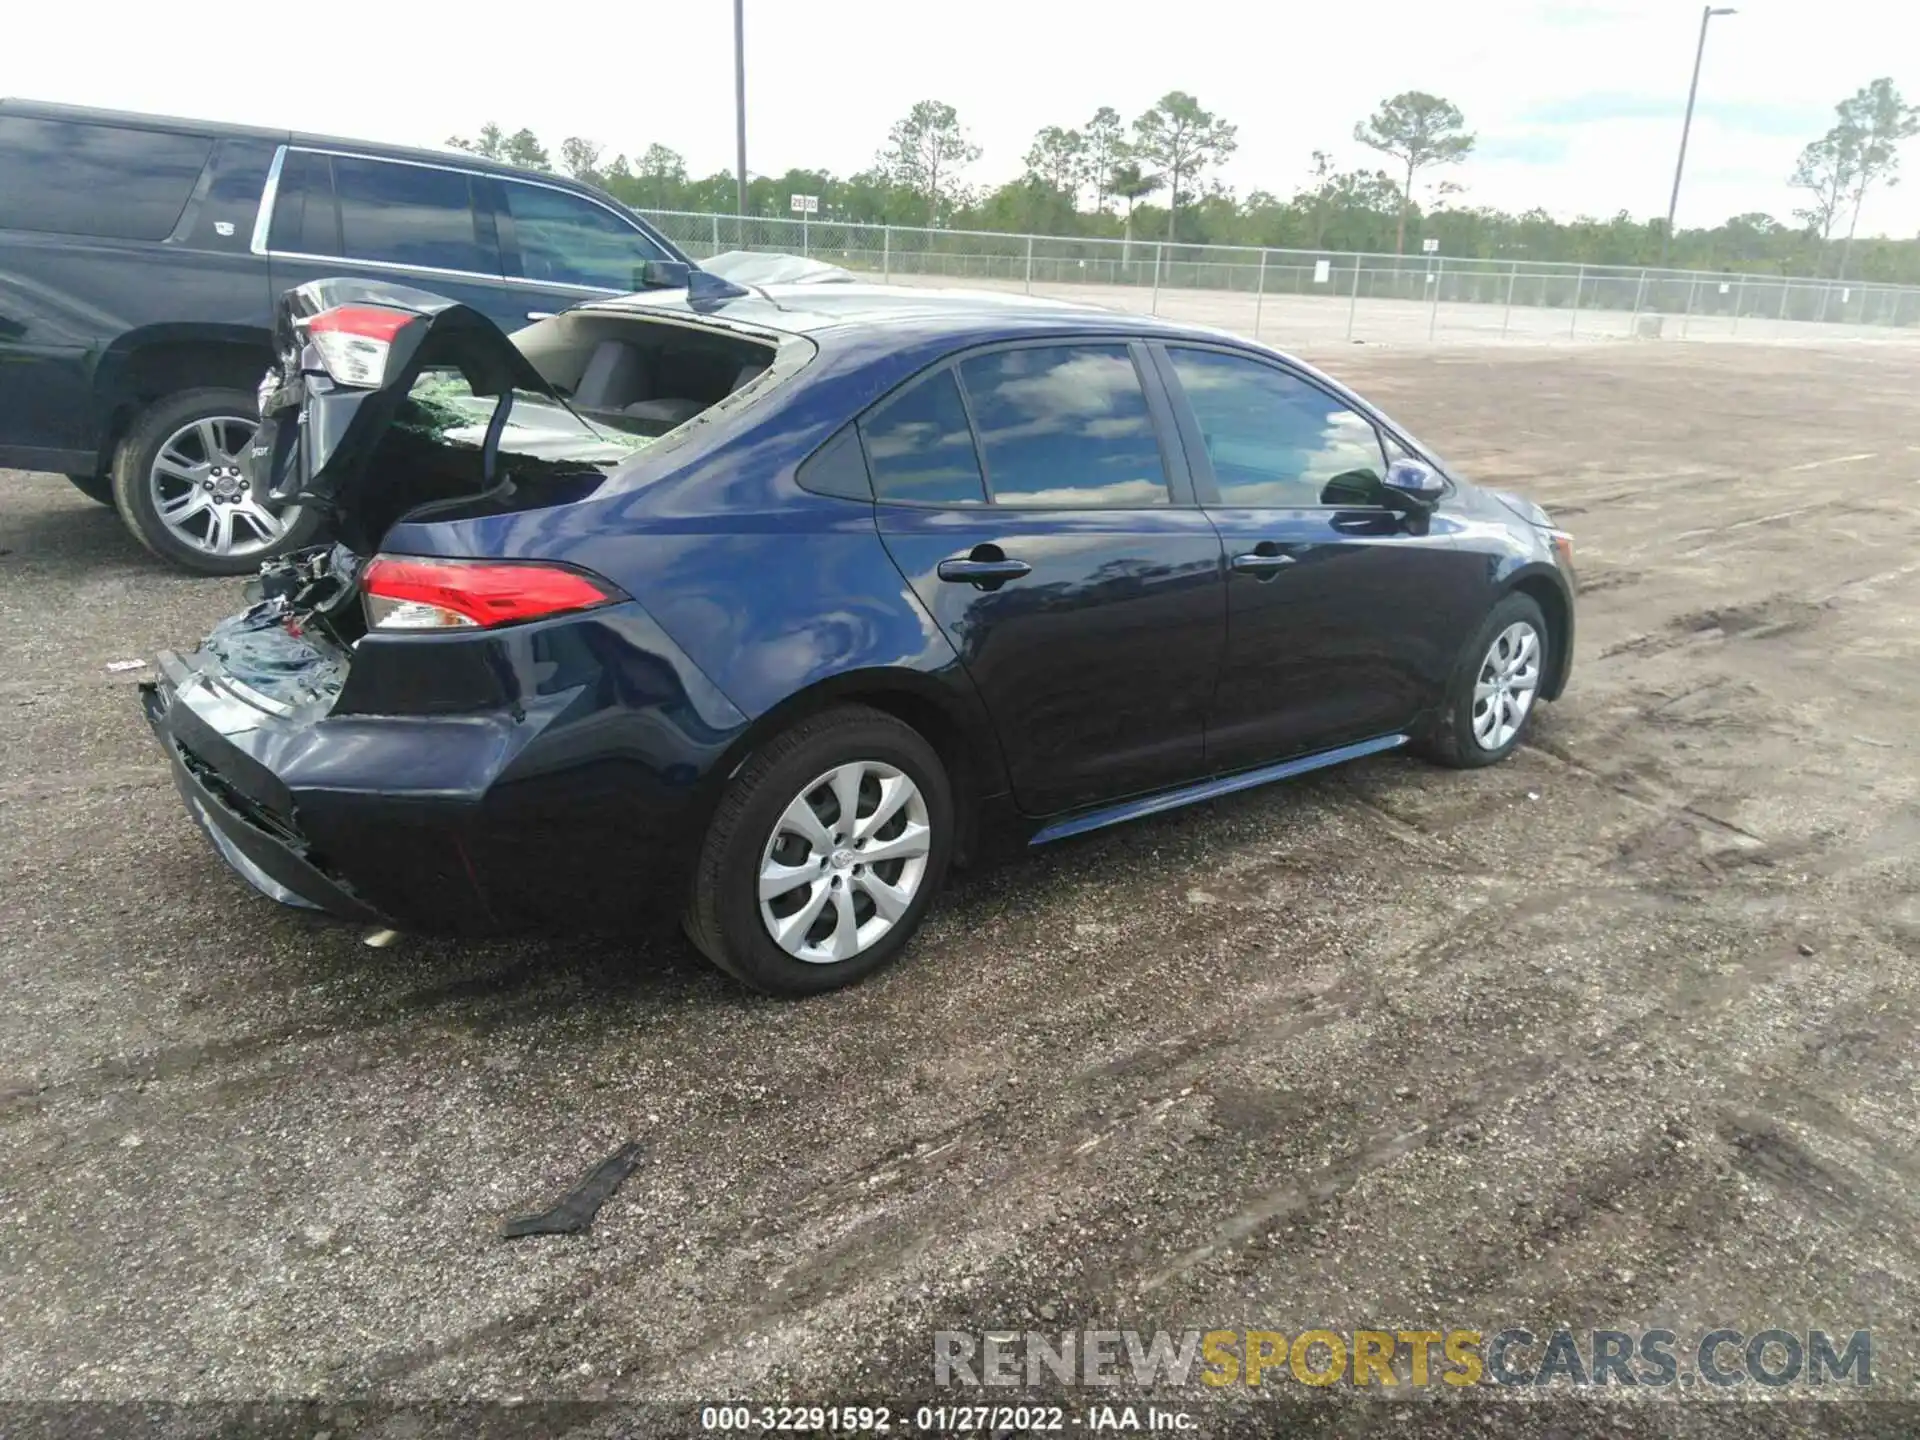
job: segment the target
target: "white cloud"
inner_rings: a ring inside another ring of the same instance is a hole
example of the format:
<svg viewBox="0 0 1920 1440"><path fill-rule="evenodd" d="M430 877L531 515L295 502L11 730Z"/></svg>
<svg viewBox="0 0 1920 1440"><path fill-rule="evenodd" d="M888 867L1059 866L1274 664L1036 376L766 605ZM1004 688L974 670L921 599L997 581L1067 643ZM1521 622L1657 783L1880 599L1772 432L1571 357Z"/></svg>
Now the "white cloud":
<svg viewBox="0 0 1920 1440"><path fill-rule="evenodd" d="M1241 149L1223 175L1237 189L1293 190L1318 147L1347 164L1378 163L1350 134L1381 97L1407 87L1432 90L1458 102L1491 153L1458 169L1470 202L1571 213L1664 213L1700 10L1662 0L1561 4L1498 0L1446 7L1423 0L1292 6L1237 0L1151 5L975 0L960 8L863 0L749 0L750 163L760 173L818 164L845 174L869 164L891 121L922 97L952 102L987 151L972 177L985 184L1011 175L1041 124L1080 124L1102 103L1132 118L1167 89L1182 88L1239 126ZM732 167L731 6L718 0L668 7L585 3L542 11L428 8L350 0L299 10L226 0L98 0L93 5L17 7L0 60L0 93L432 144L491 120L533 127L551 146L577 133L633 155L656 139L683 152L696 174ZM1784 217L1795 202L1784 180L1802 143L1818 134L1833 103L1881 73L1919 92L1920 11L1875 0L1757 1L1713 22L1680 219L1695 225L1756 208ZM1920 184L1883 191L1869 203L1863 231L1920 231ZM1622 97L1645 114L1542 125L1542 110L1583 94ZM1566 136L1566 154L1549 164L1492 156L1540 153L1552 135Z"/></svg>

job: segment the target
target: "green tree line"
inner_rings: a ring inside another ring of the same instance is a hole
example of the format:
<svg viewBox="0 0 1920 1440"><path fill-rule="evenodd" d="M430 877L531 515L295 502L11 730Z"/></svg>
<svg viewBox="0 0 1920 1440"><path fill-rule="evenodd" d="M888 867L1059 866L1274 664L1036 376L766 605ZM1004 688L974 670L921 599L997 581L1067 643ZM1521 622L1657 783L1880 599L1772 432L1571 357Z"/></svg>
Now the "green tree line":
<svg viewBox="0 0 1920 1440"><path fill-rule="evenodd" d="M1315 150L1309 170L1284 186L1237 195L1213 174L1237 149L1237 129L1184 92L1172 91L1128 124L1114 107L1101 107L1079 127L1046 126L1036 133L1020 174L994 187L975 187L965 177L981 153L952 105L922 100L891 127L871 166L847 177L812 168L749 177L747 210L755 216L787 216L792 194L818 195L821 221L1315 250L1405 253L1435 238L1443 256L1628 266L1657 265L1665 220L1582 216L1562 221L1537 208L1519 213L1462 203L1463 189L1448 176L1472 157L1476 139L1456 105L1419 90L1390 97L1354 129L1354 139L1389 160L1390 168L1338 168L1326 152ZM1873 189L1896 183L1900 144L1920 130L1920 116L1888 79L1878 79L1836 106L1836 124L1803 152L1789 182L1810 197L1788 222L1759 211L1738 215L1714 226L1676 231L1669 263L1683 268L1920 284L1920 239L1862 238L1856 233L1862 205ZM695 178L680 153L657 142L629 157L583 137L563 139L556 158L533 132L487 124L475 138L452 138L448 144L526 167L563 171L604 188L634 208L732 214L737 208L736 178L728 171Z"/></svg>

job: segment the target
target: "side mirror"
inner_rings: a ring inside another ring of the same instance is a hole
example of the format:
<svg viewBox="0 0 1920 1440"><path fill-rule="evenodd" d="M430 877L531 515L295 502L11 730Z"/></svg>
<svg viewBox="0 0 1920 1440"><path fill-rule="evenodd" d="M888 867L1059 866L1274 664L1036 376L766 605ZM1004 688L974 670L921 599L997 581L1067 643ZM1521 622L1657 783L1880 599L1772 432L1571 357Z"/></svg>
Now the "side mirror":
<svg viewBox="0 0 1920 1440"><path fill-rule="evenodd" d="M633 270L633 288L636 292L652 289L676 289L686 287L692 267L680 262L660 260L649 260L635 266Z"/></svg>
<svg viewBox="0 0 1920 1440"><path fill-rule="evenodd" d="M1382 484L1384 504L1407 513L1424 513L1432 510L1446 493L1446 482L1440 474L1425 464L1409 459L1399 459L1390 463Z"/></svg>

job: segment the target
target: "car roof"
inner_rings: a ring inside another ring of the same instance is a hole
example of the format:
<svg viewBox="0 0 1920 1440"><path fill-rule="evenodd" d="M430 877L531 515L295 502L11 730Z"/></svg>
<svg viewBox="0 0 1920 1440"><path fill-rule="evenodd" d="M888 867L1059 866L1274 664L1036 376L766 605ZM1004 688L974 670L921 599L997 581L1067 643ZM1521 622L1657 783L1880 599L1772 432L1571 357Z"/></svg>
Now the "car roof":
<svg viewBox="0 0 1920 1440"><path fill-rule="evenodd" d="M1117 335L1225 339L1245 343L1230 333L1103 306L1002 291L854 281L774 284L747 287L749 294L715 305L691 306L684 290L649 291L595 302L581 308L667 315L696 321L707 315L729 324L809 337L821 343L868 339L878 332L908 328L922 334L944 333L960 340L1062 333L1113 333Z"/></svg>
<svg viewBox="0 0 1920 1440"><path fill-rule="evenodd" d="M597 195L601 193L562 174L518 167L453 148L417 147L295 131L285 128L212 121L0 97L0 113L40 119L162 130L193 135L266 139L278 143L351 151L381 158L405 159L538 180L543 183Z"/></svg>

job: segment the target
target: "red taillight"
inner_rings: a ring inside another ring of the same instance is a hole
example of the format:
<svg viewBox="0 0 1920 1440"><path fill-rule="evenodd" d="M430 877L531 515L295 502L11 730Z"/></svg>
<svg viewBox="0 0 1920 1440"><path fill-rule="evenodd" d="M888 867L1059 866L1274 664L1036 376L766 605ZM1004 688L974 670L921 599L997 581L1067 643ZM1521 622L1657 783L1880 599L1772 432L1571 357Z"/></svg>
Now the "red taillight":
<svg viewBox="0 0 1920 1440"><path fill-rule="evenodd" d="M375 389L383 382L392 341L403 326L420 317L415 313L376 306L350 305L335 308L310 317L305 323L310 340L315 345L330 376L339 384Z"/></svg>
<svg viewBox="0 0 1920 1440"><path fill-rule="evenodd" d="M341 332L389 342L402 327L418 316L410 312L375 306L351 305L338 307L312 316L308 322L309 333Z"/></svg>
<svg viewBox="0 0 1920 1440"><path fill-rule="evenodd" d="M547 564L380 556L371 561L362 575L362 589L370 628L388 631L487 628L583 610L624 598L615 587L574 570Z"/></svg>

